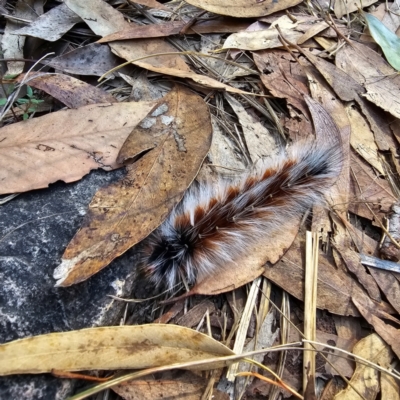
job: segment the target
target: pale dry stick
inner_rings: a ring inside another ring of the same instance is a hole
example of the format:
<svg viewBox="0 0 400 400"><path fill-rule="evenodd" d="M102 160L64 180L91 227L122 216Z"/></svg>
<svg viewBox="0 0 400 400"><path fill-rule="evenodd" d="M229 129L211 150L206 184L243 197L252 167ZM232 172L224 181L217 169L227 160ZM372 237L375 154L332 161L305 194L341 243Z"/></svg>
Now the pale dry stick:
<svg viewBox="0 0 400 400"><path fill-rule="evenodd" d="M316 232L306 231L306 250L304 300L304 336L312 340L316 340L316 305L318 265L318 236ZM311 351L312 347L309 343L305 343L304 347L306 351L303 354L303 394L305 393L308 382L311 378L314 382L314 388L315 386L315 352Z"/></svg>
<svg viewBox="0 0 400 400"><path fill-rule="evenodd" d="M202 395L201 400L207 400L212 398L214 384L215 382L215 370L211 370L207 385ZM208 308L207 309L205 313L197 327L196 330L200 330L201 325L202 325L204 320L206 321L207 331L207 335L211 337L212 339L212 333L211 329L210 316Z"/></svg>
<svg viewBox="0 0 400 400"><path fill-rule="evenodd" d="M280 326L281 328L280 333L281 339L281 343L284 344L288 343L288 341L290 330L290 324L286 321L290 320L290 301L288 293L284 290L282 293L282 302L281 307L282 311L280 314ZM279 355L278 365L276 374L282 379L286 360L287 356L287 351L282 351ZM276 400L280 393L278 391L276 386L271 388L269 396L269 400ZM282 316L285 315L285 318Z"/></svg>
<svg viewBox="0 0 400 400"><path fill-rule="evenodd" d="M21 193L16 193L8 195L7 196L1 199L0 200L0 205L3 205L10 201L19 195Z"/></svg>
<svg viewBox="0 0 400 400"><path fill-rule="evenodd" d="M269 280L263 276L261 276L262 283L260 287L261 295L259 302L258 312L255 308L256 320L256 329L254 337L254 346L253 350L255 350L259 340L259 333L262 326L266 319L270 309L270 303L269 299L271 292L272 286ZM242 384L242 388L237 398L238 400L242 399L245 394L246 388L249 382L249 378ZM251 365L249 371L252 372L252 367Z"/></svg>
<svg viewBox="0 0 400 400"><path fill-rule="evenodd" d="M49 56L55 54L54 52L50 53L47 53L36 62L32 65L32 67L28 70L20 84L17 86L17 90L11 95L9 97L5 106L4 107L0 116L0 121L2 121L6 114L10 109L18 96L19 93L23 85L28 81L28 77L29 75L32 71L35 66L39 64L43 60Z"/></svg>
<svg viewBox="0 0 400 400"><path fill-rule="evenodd" d="M277 345L270 348L246 353L239 355L234 355L218 357L215 357L203 360L193 361L149 368L142 371L130 373L110 380L71 397L66 400L82 400L90 396L127 381L159 372L167 371L175 369L183 369L192 367L197 369L202 366L206 366L212 363L219 365L222 363L228 364L227 363L239 361L247 357L250 357L259 354L263 354L269 352L281 351L282 349L291 350L303 350L303 347L289 347L292 346L297 346L301 345L301 342L296 342L286 346Z"/></svg>
<svg viewBox="0 0 400 400"><path fill-rule="evenodd" d="M345 41L354 49L354 47L350 40L344 35L343 35L337 27L331 15L328 12L327 16L326 21L331 28L336 31L337 36L341 38Z"/></svg>
<svg viewBox="0 0 400 400"><path fill-rule="evenodd" d="M257 298L257 294L258 294L260 290L259 285L262 277L259 277L253 281L248 295L246 303L240 322L238 330L236 334L236 338L235 343L232 350L236 353L242 352L247 335L248 328ZM229 368L226 374L227 381L233 382L237 373L239 367L239 363L233 363Z"/></svg>

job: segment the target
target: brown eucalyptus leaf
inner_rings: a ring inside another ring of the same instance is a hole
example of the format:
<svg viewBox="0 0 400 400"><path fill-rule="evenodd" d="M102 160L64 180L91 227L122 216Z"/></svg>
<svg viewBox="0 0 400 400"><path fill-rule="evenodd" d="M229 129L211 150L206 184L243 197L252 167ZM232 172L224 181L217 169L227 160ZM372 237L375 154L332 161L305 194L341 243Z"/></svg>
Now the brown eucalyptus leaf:
<svg viewBox="0 0 400 400"><path fill-rule="evenodd" d="M47 74L39 73L37 77L30 78L27 83L31 86L44 91L70 108L78 108L89 104L104 103L112 103L116 102L115 98L112 95L97 87L89 84L71 76L62 74Z"/></svg>
<svg viewBox="0 0 400 400"><path fill-rule="evenodd" d="M66 371L132 369L140 369L190 361L200 360L220 356L233 355L230 349L209 336L193 330L175 325L149 324L140 326L98 327L66 332L53 333L21 339L0 345L1 360L8 360L0 363L0 376L15 374L34 374L50 372L54 369Z"/></svg>
<svg viewBox="0 0 400 400"><path fill-rule="evenodd" d="M187 23L184 21L173 21L161 24L155 24L140 26L133 26L104 37L96 43L105 43L120 40L136 39L145 38L163 37L180 34L180 33ZM231 18L218 18L216 19L202 21L198 21L185 32L185 34L223 33L227 33L236 32L247 28L250 23L245 20L243 21Z"/></svg>
<svg viewBox="0 0 400 400"><path fill-rule="evenodd" d="M294 6L302 2L298 0L285 0L281 2L276 2L272 0L259 1L255 0L247 1L249 0L238 0L234 1L228 0L187 0L188 3L216 14L225 15L241 18L259 17L271 14Z"/></svg>
<svg viewBox="0 0 400 400"><path fill-rule="evenodd" d="M207 379L195 374L190 371L167 371L156 378L153 376L146 377L145 379L135 379L115 386L111 389L125 400L146 400L150 399L155 400L171 399L188 400L199 400L207 385Z"/></svg>
<svg viewBox="0 0 400 400"><path fill-rule="evenodd" d="M149 112L155 106L156 102L137 102L135 103L112 103L88 105L77 109L60 111L48 114L44 116L6 126L0 129L0 194L26 191L45 187L58 180L69 182L77 181L93 169L102 168L108 171L119 166L116 160L120 148L133 129Z"/></svg>
<svg viewBox="0 0 400 400"><path fill-rule="evenodd" d="M160 101L157 108L133 131L121 150L118 160L122 161L139 154L145 150L152 149L135 163L128 166L128 173L122 180L98 191L92 200L86 220L66 249L61 262L54 273L58 286L68 286L85 280L106 266L114 259L150 234L156 227L160 225L175 205L180 201L184 192L194 179L210 147L212 130L208 108L201 98L183 87L177 87Z"/></svg>

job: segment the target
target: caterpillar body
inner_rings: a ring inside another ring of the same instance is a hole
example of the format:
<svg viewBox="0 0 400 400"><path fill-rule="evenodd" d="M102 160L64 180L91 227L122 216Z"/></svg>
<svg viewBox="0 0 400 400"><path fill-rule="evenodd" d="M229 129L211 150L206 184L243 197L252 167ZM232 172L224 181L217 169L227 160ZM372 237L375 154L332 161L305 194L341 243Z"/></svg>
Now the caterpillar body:
<svg viewBox="0 0 400 400"><path fill-rule="evenodd" d="M195 284L196 278L211 274L228 262L232 262L245 251L249 244L259 244L267 241L278 232L282 223L291 219L295 220L314 204L323 204L325 195L340 173L342 161L341 145L324 144L320 141L306 141L297 143L271 160L263 161L234 181L221 178L216 184L205 182L190 187L181 201L170 214L162 225L158 228L145 240L142 257L143 272L155 285L171 289L177 284L183 281L190 285Z"/></svg>

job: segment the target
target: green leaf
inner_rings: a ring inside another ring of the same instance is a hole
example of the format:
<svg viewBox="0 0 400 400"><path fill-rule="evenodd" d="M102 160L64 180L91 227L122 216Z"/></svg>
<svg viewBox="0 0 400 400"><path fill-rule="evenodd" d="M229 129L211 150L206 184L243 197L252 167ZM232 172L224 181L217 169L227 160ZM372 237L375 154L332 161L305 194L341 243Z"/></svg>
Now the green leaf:
<svg viewBox="0 0 400 400"><path fill-rule="evenodd" d="M2 78L5 80L10 80L15 78L20 75L18 74L7 74Z"/></svg>
<svg viewBox="0 0 400 400"><path fill-rule="evenodd" d="M31 87L29 86L27 86L27 95L28 97L32 97L33 95L33 91Z"/></svg>
<svg viewBox="0 0 400 400"><path fill-rule="evenodd" d="M23 119L24 121L29 119L29 114L25 113L23 115Z"/></svg>
<svg viewBox="0 0 400 400"><path fill-rule="evenodd" d="M17 100L16 103L21 104L26 104L30 102L30 100L22 98L21 98Z"/></svg>
<svg viewBox="0 0 400 400"><path fill-rule="evenodd" d="M36 104L36 105L44 102L44 100L41 100L33 98L34 99L30 99L30 100L32 104Z"/></svg>
<svg viewBox="0 0 400 400"><path fill-rule="evenodd" d="M7 98L0 98L0 106L4 106L7 102Z"/></svg>
<svg viewBox="0 0 400 400"><path fill-rule="evenodd" d="M363 13L367 23L370 32L372 36L376 42L382 49L382 50L385 55L387 60L392 67L398 71L400 71L400 38L398 37L383 24L380 20L368 13Z"/></svg>

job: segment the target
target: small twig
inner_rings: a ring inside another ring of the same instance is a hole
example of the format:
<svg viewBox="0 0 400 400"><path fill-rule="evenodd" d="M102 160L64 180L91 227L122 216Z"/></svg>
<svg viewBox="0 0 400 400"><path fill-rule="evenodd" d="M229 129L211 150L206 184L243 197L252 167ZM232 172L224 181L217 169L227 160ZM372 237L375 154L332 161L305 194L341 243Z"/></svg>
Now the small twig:
<svg viewBox="0 0 400 400"><path fill-rule="evenodd" d="M186 34L189 29L197 22L200 17L206 13L207 13L207 10L204 10L189 20L182 28L179 33L181 35L182 35Z"/></svg>

